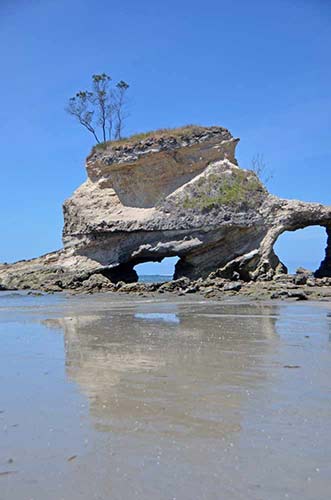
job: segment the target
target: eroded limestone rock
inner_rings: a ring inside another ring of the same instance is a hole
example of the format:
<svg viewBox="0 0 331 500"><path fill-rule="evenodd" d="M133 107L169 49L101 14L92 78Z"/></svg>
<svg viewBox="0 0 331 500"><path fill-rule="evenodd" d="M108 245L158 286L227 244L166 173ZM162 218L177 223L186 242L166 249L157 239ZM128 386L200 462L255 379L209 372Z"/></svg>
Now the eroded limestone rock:
<svg viewBox="0 0 331 500"><path fill-rule="evenodd" d="M220 127L192 127L177 131L172 135L168 133L152 135L141 141L110 144L95 149L87 159L87 179L64 204L63 250L39 258L10 265L0 265L0 286L7 288L36 288L83 289L85 283L87 287L103 290L106 286L104 280L128 283L138 281L134 266L147 261L161 261L164 257L179 256L174 278L204 279L208 277L246 282L253 280L269 280L287 271L274 252L273 245L281 233L313 225L323 225L329 234L326 256L318 272L318 277L331 276L331 206L284 199L270 195L253 171L239 168L235 156L235 149L238 139L233 138L228 130ZM89 278L96 273L100 275L97 283Z"/></svg>

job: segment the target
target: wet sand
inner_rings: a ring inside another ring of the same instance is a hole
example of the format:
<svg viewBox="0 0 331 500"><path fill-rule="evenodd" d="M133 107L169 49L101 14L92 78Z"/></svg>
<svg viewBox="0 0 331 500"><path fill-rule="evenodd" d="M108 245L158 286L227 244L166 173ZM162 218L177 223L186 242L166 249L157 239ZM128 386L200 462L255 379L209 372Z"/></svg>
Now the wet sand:
<svg viewBox="0 0 331 500"><path fill-rule="evenodd" d="M0 292L0 500L124 500L139 499L182 500L223 499L228 500L328 499L331 489L331 316L331 303L250 303L232 299L222 302L205 301L188 297L150 299L102 295L74 297L55 296L35 297Z"/></svg>

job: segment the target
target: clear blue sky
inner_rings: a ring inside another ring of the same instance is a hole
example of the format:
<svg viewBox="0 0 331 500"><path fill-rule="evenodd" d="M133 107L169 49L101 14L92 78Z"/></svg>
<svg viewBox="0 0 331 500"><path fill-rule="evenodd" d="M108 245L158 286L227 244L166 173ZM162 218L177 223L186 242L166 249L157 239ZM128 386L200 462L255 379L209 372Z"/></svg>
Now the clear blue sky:
<svg viewBox="0 0 331 500"><path fill-rule="evenodd" d="M0 140L1 144L0 243L0 261L9 261L36 256L61 247L62 212L61 204L85 178L84 159L93 144L90 136L63 111L66 101L77 90L88 86L91 74L105 71L116 80L123 79L130 83L131 113L126 133L191 123L224 125L242 139L236 152L241 165L249 168L252 156L259 151L276 175L268 187L277 195L330 204L331 166L330 135L331 97L331 2L327 0L235 0L204 0L130 1L93 0L0 0L1 96ZM302 264L321 256L325 242L318 231L308 231L307 236L291 234L294 244L282 243L281 251L290 262L300 256Z"/></svg>

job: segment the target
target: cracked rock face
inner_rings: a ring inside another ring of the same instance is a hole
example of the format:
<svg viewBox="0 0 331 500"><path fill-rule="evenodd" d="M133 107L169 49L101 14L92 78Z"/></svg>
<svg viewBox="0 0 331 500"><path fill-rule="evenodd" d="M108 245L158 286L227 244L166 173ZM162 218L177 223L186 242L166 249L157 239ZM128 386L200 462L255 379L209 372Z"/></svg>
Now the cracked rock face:
<svg viewBox="0 0 331 500"><path fill-rule="evenodd" d="M115 282L120 280L128 282L137 280L134 265L149 261L161 261L164 257L179 256L174 278L187 277L191 279L206 278L211 272L230 279L234 274L244 280L269 279L286 270L273 251L274 244L281 233L313 225L323 225L329 234L326 256L318 272L320 276L331 276L331 206L284 199L269 194L254 172L238 168L234 150L239 139L234 139L228 130L220 127L201 128L193 127L177 134L152 137L136 142L111 145L93 150L86 163L88 178L64 204L64 227L63 234L64 250L34 260L7 266L0 266L0 282L4 287L14 281L18 287L23 287L27 274L38 282L38 272L51 273L50 281L59 280L66 281L70 275L101 273Z"/></svg>

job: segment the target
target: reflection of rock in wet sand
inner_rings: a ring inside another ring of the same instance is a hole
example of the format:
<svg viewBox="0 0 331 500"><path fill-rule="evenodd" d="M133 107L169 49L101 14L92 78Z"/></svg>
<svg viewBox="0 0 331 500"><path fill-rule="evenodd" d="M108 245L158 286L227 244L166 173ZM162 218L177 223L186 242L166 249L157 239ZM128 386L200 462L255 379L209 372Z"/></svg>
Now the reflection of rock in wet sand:
<svg viewBox="0 0 331 500"><path fill-rule="evenodd" d="M240 429L242 401L246 400L251 389L257 387L266 377L262 362L263 356L278 340L274 332L274 308L227 305L179 306L164 312L150 306L133 305L125 310L102 311L93 315L80 315L64 318L59 321L64 330L65 338L67 374L89 398L91 415L95 418L97 428L104 430L116 430L168 434L192 433L198 436L221 436Z"/></svg>

